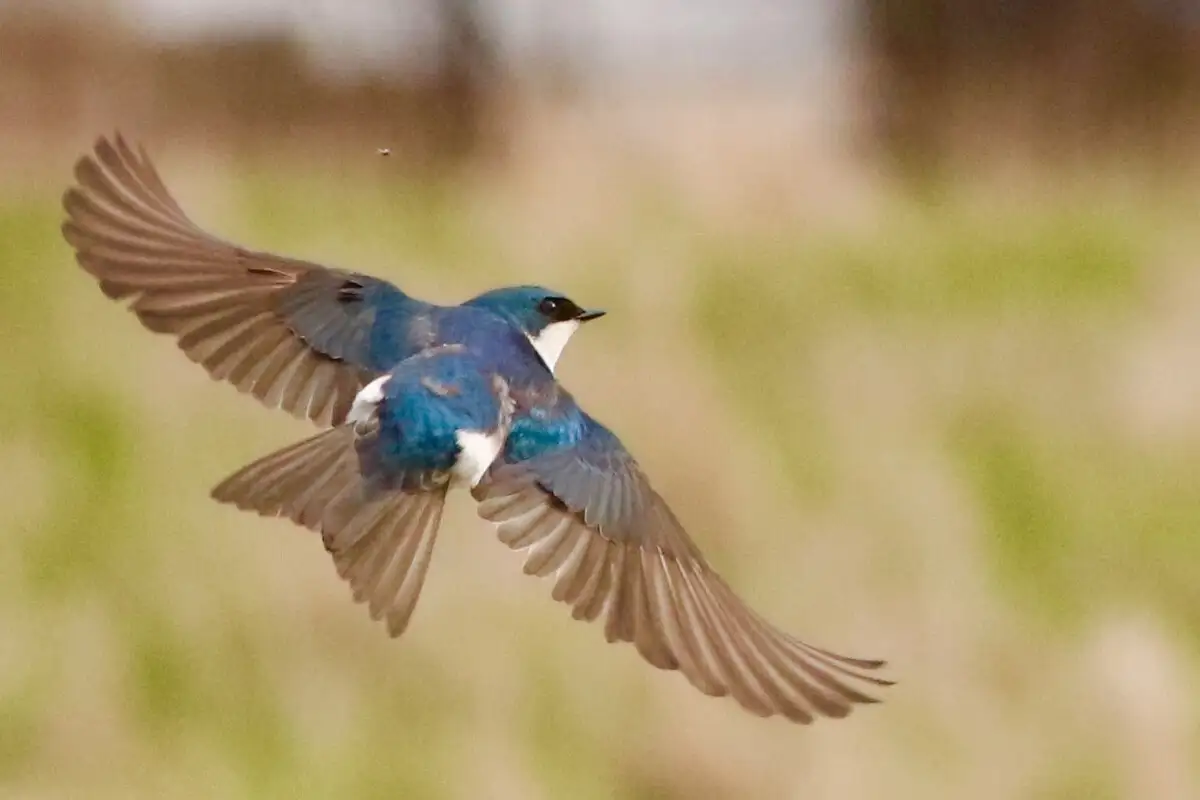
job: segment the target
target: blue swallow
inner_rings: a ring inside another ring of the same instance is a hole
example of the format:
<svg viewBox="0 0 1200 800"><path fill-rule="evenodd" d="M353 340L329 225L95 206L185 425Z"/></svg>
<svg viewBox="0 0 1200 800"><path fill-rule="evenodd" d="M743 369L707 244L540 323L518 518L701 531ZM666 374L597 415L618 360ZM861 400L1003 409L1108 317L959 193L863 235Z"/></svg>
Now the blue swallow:
<svg viewBox="0 0 1200 800"><path fill-rule="evenodd" d="M358 392L399 362L430 347L454 342L467 332L451 306L435 305L410 296L389 282L367 275L239 247L210 234L193 223L173 198L143 148L134 149L119 134L111 140L101 137L75 167L76 184L66 191L62 202L69 217L61 227L79 262L110 298L127 301L146 329L174 336L179 347L216 379L223 380L267 403L323 425L341 422ZM583 309L560 294L539 286L516 286L491 290L462 304L494 313L527 335L551 371L578 325L604 315L602 310Z"/></svg>
<svg viewBox="0 0 1200 800"><path fill-rule="evenodd" d="M596 316L560 293L529 287L498 290L458 306L437 307L414 300L385 282L236 248L200 232L179 211L148 160L120 141L101 141L76 170L80 185L66 194L66 233L83 265L113 298L133 298L132 307L149 329L176 334L182 348L214 374L267 401L333 427L249 464L213 488L214 499L260 515L283 517L319 533L342 579L394 637L407 630L426 578L447 494L453 487L469 488L481 517L496 526L501 542L524 555L525 573L550 579L552 598L569 606L575 619L601 622L608 642L629 642L655 668L680 671L703 694L731 697L751 713L809 723L817 716L844 717L857 704L878 702L870 690L892 684L877 674L884 662L849 657L807 644L768 623L740 599L711 567L618 437L581 409L552 372L563 346L578 324Z"/></svg>

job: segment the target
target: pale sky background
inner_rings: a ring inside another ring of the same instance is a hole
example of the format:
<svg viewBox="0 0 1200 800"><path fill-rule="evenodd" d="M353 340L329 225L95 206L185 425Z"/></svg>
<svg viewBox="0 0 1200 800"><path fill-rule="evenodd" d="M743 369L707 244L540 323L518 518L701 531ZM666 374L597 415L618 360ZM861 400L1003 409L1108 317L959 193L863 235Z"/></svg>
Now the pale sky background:
<svg viewBox="0 0 1200 800"><path fill-rule="evenodd" d="M664 79L745 78L809 82L838 69L848 27L838 0L657 0L485 0L480 4L492 21L498 45L518 70L535 70L539 56L564 48L584 76L606 82L654 76ZM168 39L269 30L290 30L311 47L314 56L333 68L349 68L400 59L419 66L429 53L433 0L130 0L114 0L133 24Z"/></svg>

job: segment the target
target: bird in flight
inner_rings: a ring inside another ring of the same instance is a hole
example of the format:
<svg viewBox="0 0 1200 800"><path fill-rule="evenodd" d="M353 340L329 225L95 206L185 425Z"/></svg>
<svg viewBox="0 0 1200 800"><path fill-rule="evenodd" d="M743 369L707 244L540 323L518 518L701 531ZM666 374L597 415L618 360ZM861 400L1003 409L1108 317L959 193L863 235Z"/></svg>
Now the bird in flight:
<svg viewBox="0 0 1200 800"><path fill-rule="evenodd" d="M870 692L892 682L877 675L883 661L847 657L806 643L776 628L744 603L714 571L618 437L583 410L552 372L573 330L600 312L586 311L562 294L538 287L508 287L455 306L435 306L413 299L383 280L235 247L196 228L171 197L144 151L136 152L119 138L101 141L76 167L77 185L66 192L64 235L109 297L128 300L146 328L176 336L179 346L212 374L263 400L331 428L247 465L214 488L214 499L260 515L283 517L317 532L356 599L396 637L407 629L429 567L447 493L455 487L469 488L482 518L496 525L501 542L524 555L524 572L551 580L551 597L569 606L575 619L601 622L608 642L631 642L647 663L678 672L704 694L730 697L754 714L808 723L818 716L843 717L857 704L878 702Z"/></svg>

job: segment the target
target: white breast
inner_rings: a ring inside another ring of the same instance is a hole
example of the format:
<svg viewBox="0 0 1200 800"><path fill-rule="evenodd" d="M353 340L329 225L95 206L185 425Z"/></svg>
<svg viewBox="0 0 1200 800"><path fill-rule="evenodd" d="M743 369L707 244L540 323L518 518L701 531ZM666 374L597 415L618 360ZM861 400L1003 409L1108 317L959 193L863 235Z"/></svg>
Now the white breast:
<svg viewBox="0 0 1200 800"><path fill-rule="evenodd" d="M576 319L552 323L547 326L538 334L529 338L534 347L549 369L553 372L556 364L570 338L580 326L580 322Z"/></svg>

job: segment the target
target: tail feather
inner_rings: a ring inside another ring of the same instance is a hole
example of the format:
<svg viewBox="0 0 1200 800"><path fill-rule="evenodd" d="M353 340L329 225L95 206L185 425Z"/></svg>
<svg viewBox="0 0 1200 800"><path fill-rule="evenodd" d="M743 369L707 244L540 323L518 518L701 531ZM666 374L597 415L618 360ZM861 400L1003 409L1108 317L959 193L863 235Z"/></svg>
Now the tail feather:
<svg viewBox="0 0 1200 800"><path fill-rule="evenodd" d="M281 516L320 533L340 576L349 582L356 602L367 603L372 619L384 619L391 636L399 636L407 628L421 591L432 554L448 487L448 481L434 481L433 488L421 491L383 491L368 485L362 474L354 443L354 426L345 425L326 431L257 460L222 481L211 492L215 500L266 516Z"/></svg>

